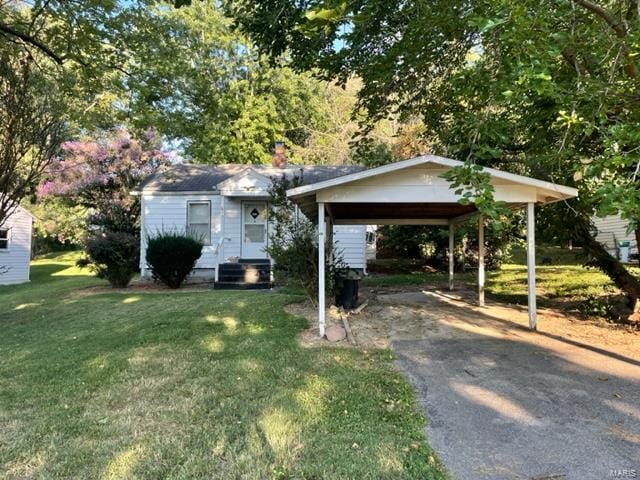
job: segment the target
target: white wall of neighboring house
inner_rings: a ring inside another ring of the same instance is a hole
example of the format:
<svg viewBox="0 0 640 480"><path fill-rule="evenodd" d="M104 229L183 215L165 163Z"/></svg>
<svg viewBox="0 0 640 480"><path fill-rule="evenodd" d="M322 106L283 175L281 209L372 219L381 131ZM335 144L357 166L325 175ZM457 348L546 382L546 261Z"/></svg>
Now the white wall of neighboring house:
<svg viewBox="0 0 640 480"><path fill-rule="evenodd" d="M31 247L33 216L27 211L19 206L4 223L0 230L7 229L9 239L7 248L0 248L0 270L3 267L9 268L7 272L0 275L0 285L24 283L29 281L30 273Z"/></svg>
<svg viewBox="0 0 640 480"><path fill-rule="evenodd" d="M377 255L377 225L366 225L366 247L365 251L367 260L375 260Z"/></svg>
<svg viewBox="0 0 640 480"><path fill-rule="evenodd" d="M337 250L341 253L343 260L350 268L366 270L366 226L356 225L358 226L338 225L333 228L333 239Z"/></svg>
<svg viewBox="0 0 640 480"><path fill-rule="evenodd" d="M140 267L143 278L150 275L145 261L147 236L153 236L156 232L173 230L184 232L187 224L187 202L198 201L211 201L211 245L204 247L203 254L196 264L196 274L209 275L217 264L226 262L230 257L241 257L242 225L242 202L251 199L225 196L217 194L212 195L143 193L141 197L141 244ZM366 270L366 226L334 226L334 239L343 253L345 261L351 268Z"/></svg>
<svg viewBox="0 0 640 480"><path fill-rule="evenodd" d="M621 241L628 241L630 245L630 254L638 254L638 248L634 232L627 232L628 222L624 220L618 215L613 215L601 218L596 217L592 218L598 231L596 237L598 241L606 246L608 251L614 256L618 256L618 252L617 243Z"/></svg>

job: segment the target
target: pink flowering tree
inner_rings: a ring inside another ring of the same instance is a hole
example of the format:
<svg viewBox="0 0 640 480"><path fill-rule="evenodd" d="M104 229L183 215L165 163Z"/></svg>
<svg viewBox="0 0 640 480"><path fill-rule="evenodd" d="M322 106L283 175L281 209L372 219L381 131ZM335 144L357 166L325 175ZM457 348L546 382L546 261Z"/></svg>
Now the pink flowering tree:
<svg viewBox="0 0 640 480"><path fill-rule="evenodd" d="M137 271L139 262L139 232L140 202L131 192L141 180L169 161L168 155L160 149L160 141L152 130L140 138L136 138L124 130L117 130L95 140L69 141L62 144L61 155L48 166L47 179L40 185L38 193L42 199L52 198L59 199L71 206L85 207L88 213L87 224L88 233L83 240L86 257L79 261L78 265L91 267L99 277L108 280L113 287L126 287Z"/></svg>
<svg viewBox="0 0 640 480"><path fill-rule="evenodd" d="M38 192L39 198L55 197L63 199L71 205L78 205L87 208L89 213L87 220L89 231L123 232L137 235L139 228L140 208L139 199L130 194L140 181L163 165L169 164L169 155L161 149L160 140L153 130L149 130L140 138L136 138L124 130L116 130L94 140L67 141L62 144L61 155L50 164L46 173L47 178L39 187Z"/></svg>

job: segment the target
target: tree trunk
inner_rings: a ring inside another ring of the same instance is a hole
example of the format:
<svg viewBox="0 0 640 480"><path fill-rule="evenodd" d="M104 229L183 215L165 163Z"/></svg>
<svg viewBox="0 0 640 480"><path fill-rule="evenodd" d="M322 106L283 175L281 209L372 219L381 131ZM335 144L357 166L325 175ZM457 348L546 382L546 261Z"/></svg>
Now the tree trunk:
<svg viewBox="0 0 640 480"><path fill-rule="evenodd" d="M629 301L629 305L633 312L632 317L628 320L635 321L638 314L638 308L640 297L640 280L631 274L620 261L611 255L601 243L597 241L592 233L588 219L575 219L580 224L575 227L574 232L576 236L574 239L582 245L584 252L592 258L592 264L608 276L614 283L627 297Z"/></svg>

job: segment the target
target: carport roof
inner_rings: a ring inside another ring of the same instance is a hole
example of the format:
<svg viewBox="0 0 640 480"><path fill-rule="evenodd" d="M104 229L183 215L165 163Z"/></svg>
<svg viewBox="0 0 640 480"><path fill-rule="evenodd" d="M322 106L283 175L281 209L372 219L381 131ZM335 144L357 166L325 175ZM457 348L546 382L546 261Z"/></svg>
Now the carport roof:
<svg viewBox="0 0 640 480"><path fill-rule="evenodd" d="M443 224L465 217L477 211L475 205L464 205L459 202L461 198L440 175L447 170L464 165L464 162L432 155L426 155L301 186L289 190L287 194L309 218L317 219L316 203L324 203L334 223L353 224L400 224L404 223ZM533 178L484 167L483 171L489 174L496 200L502 201L512 208L521 207L528 203L550 203L576 197L578 192L573 188Z"/></svg>

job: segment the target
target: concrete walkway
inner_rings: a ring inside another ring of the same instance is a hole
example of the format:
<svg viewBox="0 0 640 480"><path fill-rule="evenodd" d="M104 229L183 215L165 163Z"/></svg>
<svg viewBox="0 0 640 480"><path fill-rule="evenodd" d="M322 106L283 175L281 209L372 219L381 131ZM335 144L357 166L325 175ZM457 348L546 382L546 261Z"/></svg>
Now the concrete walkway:
<svg viewBox="0 0 640 480"><path fill-rule="evenodd" d="M599 327L600 331L588 333L589 325L574 325L563 328L557 321L541 319L539 333L528 332L524 327L527 321L525 310L498 305L480 308L442 292L433 291L382 295L377 299L386 305L383 312L391 317L391 341L401 369L413 384L430 421L427 430L428 440L456 480L509 479L577 479L640 478L640 357L633 353L637 335Z"/></svg>

